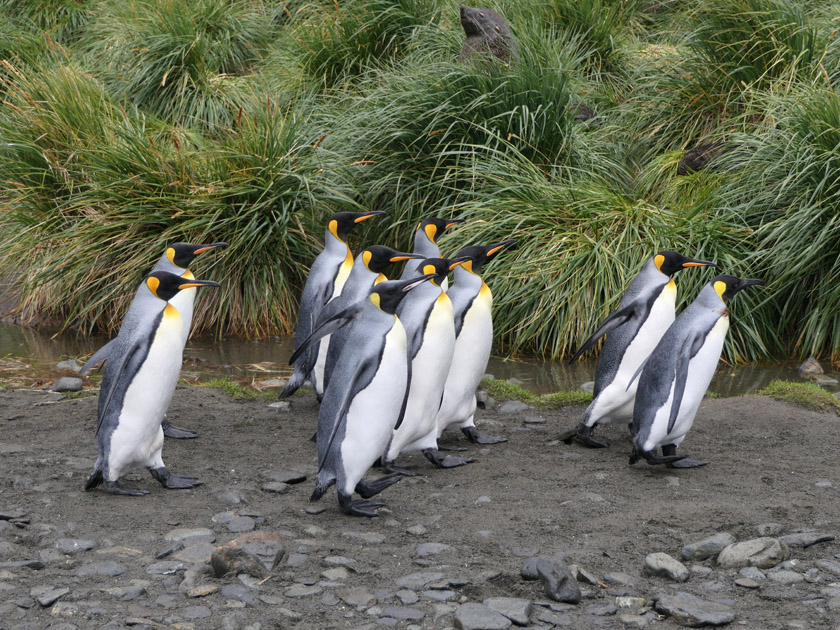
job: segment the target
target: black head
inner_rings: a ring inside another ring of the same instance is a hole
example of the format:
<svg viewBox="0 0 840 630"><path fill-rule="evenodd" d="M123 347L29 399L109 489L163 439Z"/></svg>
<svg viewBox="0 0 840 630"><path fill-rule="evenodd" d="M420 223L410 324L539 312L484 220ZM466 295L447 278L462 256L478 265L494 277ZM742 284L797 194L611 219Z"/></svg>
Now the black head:
<svg viewBox="0 0 840 630"><path fill-rule="evenodd" d="M420 275L433 274L432 283L439 285L442 283L452 269L470 260L468 257L454 259L432 258L423 260L416 266L417 274Z"/></svg>
<svg viewBox="0 0 840 630"><path fill-rule="evenodd" d="M220 242L219 243L205 244L176 243L169 246L164 253L170 262L179 267L186 269L198 255L216 249L222 249L228 247L228 243Z"/></svg>
<svg viewBox="0 0 840 630"><path fill-rule="evenodd" d="M718 267L715 263L687 257L677 252L669 250L663 250L654 256L654 263L661 273L671 276L681 270L690 267L705 266Z"/></svg>
<svg viewBox="0 0 840 630"><path fill-rule="evenodd" d="M378 273L382 273L390 264L413 259L421 259L422 256L410 253L400 252L388 247L376 245L377 246L371 246L362 251L361 256L367 268L371 271Z"/></svg>
<svg viewBox="0 0 840 630"><path fill-rule="evenodd" d="M475 273L480 273L483 266L490 257L494 255L503 248L516 242L515 239L509 239L504 241L490 245L484 246L469 246L462 249L458 254L457 258L467 258L467 261L463 263L463 267Z"/></svg>
<svg viewBox="0 0 840 630"><path fill-rule="evenodd" d="M380 282L371 290L370 297L371 302L384 312L391 314L395 314L398 306L407 293L414 288L435 277L435 274L431 273L409 279Z"/></svg>
<svg viewBox="0 0 840 630"><path fill-rule="evenodd" d="M146 285L152 293L161 300L168 301L172 299L179 291L190 288L206 286L209 287L220 287L218 283L211 281L196 280L194 279L189 280L173 273L162 271L158 271L150 274L145 281Z"/></svg>
<svg viewBox="0 0 840 630"><path fill-rule="evenodd" d="M366 212L362 213L350 212L342 212L332 215L328 223L328 229L337 239L344 240L356 225L370 218L387 214L381 210L376 212Z"/></svg>
<svg viewBox="0 0 840 630"><path fill-rule="evenodd" d="M430 218L422 220L418 225L417 230L422 230L432 243L436 243L436 238L440 236L447 229L464 222L464 219L453 219L449 220L438 218Z"/></svg>
<svg viewBox="0 0 840 630"><path fill-rule="evenodd" d="M728 275L719 275L712 279L710 283L714 288L716 292L724 303L728 304L735 294L744 289L750 286L763 285L764 281L760 279L744 279Z"/></svg>

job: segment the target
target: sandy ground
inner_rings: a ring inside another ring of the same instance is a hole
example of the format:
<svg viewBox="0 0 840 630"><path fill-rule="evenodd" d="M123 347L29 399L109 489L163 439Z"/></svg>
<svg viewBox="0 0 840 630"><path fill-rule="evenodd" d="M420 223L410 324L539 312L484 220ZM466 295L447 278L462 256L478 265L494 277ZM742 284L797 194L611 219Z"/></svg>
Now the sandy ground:
<svg viewBox="0 0 840 630"><path fill-rule="evenodd" d="M733 608L736 629L840 628L840 576L829 570L840 546L835 540L792 550L792 561L784 566L797 577L776 578L770 569L755 589L737 586L738 570L717 568L712 560L686 563L692 576L681 585L644 573L644 559L651 552L665 552L678 559L683 545L724 531L740 541L758 537L760 528L786 534L803 531L836 532L840 512L837 446L840 442L840 420L833 414L810 412L761 396L705 400L683 450L712 463L703 469L678 470L628 463L629 446L624 425L600 431L613 447L596 451L557 442L558 433L574 426L583 408L503 413L497 409L479 411L478 424L487 432L509 437L508 444L476 448L458 434L446 436L448 442L463 446L478 462L455 470L436 470L418 453L398 461L421 474L392 486L380 496L388 505L375 520L341 515L333 489L316 505L309 502L317 463L314 445L308 441L316 425L317 405L311 393L293 398L287 411L270 408L265 401L234 401L218 390L187 386L178 388L169 414L177 424L200 432L197 440L167 440L163 457L172 471L198 476L206 485L190 491L166 491L142 470L126 480L151 493L139 499L81 490L95 458L95 395L67 401L44 391L0 391L0 628L115 628L119 627L240 628L455 627L459 604L500 596L532 601L531 626L583 628L678 627L675 620L650 610L659 593L684 592ZM155 558L172 545L165 535L178 528L209 528L216 547L240 536L224 521L249 516L256 530L282 543L288 554L258 585L254 579L212 576L201 554L158 574L152 567L177 557ZM526 558L539 555L582 567L606 585L581 583L584 599L577 605L549 603L539 582L523 580L519 572ZM309 476L280 494L262 489L267 482L288 477L286 470ZM118 576L87 575L86 567L113 560L126 570ZM36 604L39 586L69 590L56 604ZM616 596L644 597L647 606L635 611L616 610ZM67 539L91 541L90 550L67 553ZM418 572L436 572L426 585L400 579ZM195 585L205 587L206 596L185 593ZM41 569L20 564L41 560Z"/></svg>

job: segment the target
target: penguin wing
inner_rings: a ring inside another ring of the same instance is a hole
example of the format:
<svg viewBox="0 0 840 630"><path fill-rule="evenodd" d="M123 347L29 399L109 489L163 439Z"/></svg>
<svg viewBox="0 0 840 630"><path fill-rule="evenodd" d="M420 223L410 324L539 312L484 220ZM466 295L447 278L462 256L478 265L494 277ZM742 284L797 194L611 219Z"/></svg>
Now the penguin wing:
<svg viewBox="0 0 840 630"><path fill-rule="evenodd" d="M412 372L412 361L410 358L407 362L407 376L405 393L401 407L394 429L395 431L401 425L407 408L407 404L409 396Z"/></svg>
<svg viewBox="0 0 840 630"><path fill-rule="evenodd" d="M136 373L148 353L149 341L140 339L138 342L133 343L123 357L118 369L110 380L107 392L104 393L105 397L105 403L101 407L101 412L99 415L96 432L97 436L115 393L121 387L123 378L129 378ZM102 391L99 396L103 396Z"/></svg>
<svg viewBox="0 0 840 630"><path fill-rule="evenodd" d="M680 409L688 374L689 363L692 357L694 357L704 344L708 331L698 331L691 336L685 339L678 356L675 371L675 382L672 403L668 425L667 432L670 433L674 426Z"/></svg>
<svg viewBox="0 0 840 630"><path fill-rule="evenodd" d="M105 362L109 357L114 348L114 340L112 339L93 354L85 363L79 371L79 375L83 375L96 364Z"/></svg>
<svg viewBox="0 0 840 630"><path fill-rule="evenodd" d="M313 344L322 338L333 333L344 326L355 318L362 309L362 304L354 304L334 315L325 321L321 322L301 344L292 355L289 361L290 365L294 364Z"/></svg>
<svg viewBox="0 0 840 630"><path fill-rule="evenodd" d="M360 391L369 385L378 370L378 363L379 355L378 353L365 358L354 371L350 382L346 384L345 394L338 409L324 453L329 453L335 438L341 425L346 421L347 412L352 401ZM320 463L318 472L320 472L328 458L323 456ZM319 453L321 453L320 442L319 440Z"/></svg>
<svg viewBox="0 0 840 630"><path fill-rule="evenodd" d="M637 304L633 303L611 313L603 323L599 327L582 345L569 362L570 364L577 360L582 354L592 348L599 338L630 320L636 313Z"/></svg>

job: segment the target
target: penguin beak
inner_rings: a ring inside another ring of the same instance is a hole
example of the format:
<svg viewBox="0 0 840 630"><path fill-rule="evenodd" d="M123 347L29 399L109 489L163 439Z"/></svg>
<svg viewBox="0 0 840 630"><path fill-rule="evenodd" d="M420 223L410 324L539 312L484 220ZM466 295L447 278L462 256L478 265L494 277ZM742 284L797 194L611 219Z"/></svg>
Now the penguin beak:
<svg viewBox="0 0 840 630"><path fill-rule="evenodd" d="M199 280L193 280L193 281L181 284L178 287L179 290L198 287L218 287L222 286L218 283L213 281Z"/></svg>
<svg viewBox="0 0 840 630"><path fill-rule="evenodd" d="M399 253L389 258L389 262L397 262L414 259L423 259L425 256L420 255L405 253Z"/></svg>
<svg viewBox="0 0 840 630"><path fill-rule="evenodd" d="M373 217L377 216L381 216L387 214L386 212L382 211L370 212L372 213L365 214L354 219L354 223L359 223Z"/></svg>
<svg viewBox="0 0 840 630"><path fill-rule="evenodd" d="M738 290L745 288L749 286L762 285L766 283L761 279L743 279L741 286Z"/></svg>
<svg viewBox="0 0 840 630"><path fill-rule="evenodd" d="M228 243L222 242L210 244L208 245L204 245L194 250L193 254L196 256L211 250L218 248L222 249L229 247Z"/></svg>
<svg viewBox="0 0 840 630"><path fill-rule="evenodd" d="M472 259L468 256L465 256L460 258L456 259L450 264L449 269L451 271L458 266L463 264Z"/></svg>
<svg viewBox="0 0 840 630"><path fill-rule="evenodd" d="M689 267L708 266L717 268L717 265L715 263L708 261L704 261L696 259L690 259L683 263L681 267Z"/></svg>
<svg viewBox="0 0 840 630"><path fill-rule="evenodd" d="M403 286L401 290L403 292L407 292L413 289L427 281L435 277L438 274L432 273L415 278L413 278L412 281Z"/></svg>
<svg viewBox="0 0 840 630"><path fill-rule="evenodd" d="M506 246L510 245L516 242L516 239L508 239L508 240L489 246L486 256L489 257L493 255Z"/></svg>
<svg viewBox="0 0 840 630"><path fill-rule="evenodd" d="M465 222L465 219L452 219L445 225L445 229L448 229L454 226Z"/></svg>

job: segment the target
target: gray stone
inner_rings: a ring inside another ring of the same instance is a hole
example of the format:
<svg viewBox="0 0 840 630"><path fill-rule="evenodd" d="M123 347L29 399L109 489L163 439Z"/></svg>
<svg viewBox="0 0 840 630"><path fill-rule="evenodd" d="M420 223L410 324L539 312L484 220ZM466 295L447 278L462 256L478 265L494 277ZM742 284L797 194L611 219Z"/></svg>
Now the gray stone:
<svg viewBox="0 0 840 630"><path fill-rule="evenodd" d="M790 554L790 549L775 538L763 537L729 545L721 551L717 559L718 565L723 568L738 568L746 566L754 566L760 568L769 568L789 558Z"/></svg>
<svg viewBox="0 0 840 630"><path fill-rule="evenodd" d="M47 608L71 591L66 587L40 586L39 587L35 587L30 590L30 596L36 600L40 606Z"/></svg>
<svg viewBox="0 0 840 630"><path fill-rule="evenodd" d="M765 575L761 570L756 567L744 567L739 570L739 575L742 577L754 580L765 580Z"/></svg>
<svg viewBox="0 0 840 630"><path fill-rule="evenodd" d="M760 587L760 583L752 579L740 577L740 578L735 579L734 584L740 587L745 588L752 589L756 589Z"/></svg>
<svg viewBox="0 0 840 630"><path fill-rule="evenodd" d="M59 551L66 554L74 554L90 550L96 546L93 540L60 538L61 539L56 540L54 547Z"/></svg>
<svg viewBox="0 0 840 630"><path fill-rule="evenodd" d="M833 573L836 575L840 575L840 563L833 560L825 559L820 559L815 562L816 566L820 569Z"/></svg>
<svg viewBox="0 0 840 630"><path fill-rule="evenodd" d="M647 555L645 559L645 569L652 575L661 577L678 582L684 582L688 580L690 573L688 569L681 563L666 553L658 552Z"/></svg>
<svg viewBox="0 0 840 630"><path fill-rule="evenodd" d="M827 533L809 532L803 532L786 535L779 538L780 542L792 548L806 548L819 543L833 541L835 536Z"/></svg>
<svg viewBox="0 0 840 630"><path fill-rule="evenodd" d="M413 604L419 601L419 597L415 591L407 589L402 589L396 592L397 598L405 605Z"/></svg>
<svg viewBox="0 0 840 630"><path fill-rule="evenodd" d="M278 402L271 403L267 405L268 407L276 410L280 412L289 412L292 404L288 401L276 401Z"/></svg>
<svg viewBox="0 0 840 630"><path fill-rule="evenodd" d="M522 626L528 625L530 616L533 606L532 601L524 599L507 597L492 597L484 600L483 604L489 608L501 614L512 621L515 625Z"/></svg>
<svg viewBox="0 0 840 630"><path fill-rule="evenodd" d="M65 370L70 371L74 373L78 373L81 367L78 362L74 359L70 359L59 362L55 367L59 370Z"/></svg>
<svg viewBox="0 0 840 630"><path fill-rule="evenodd" d="M121 601L131 601L143 595L146 591L145 587L138 585L134 585L130 586L124 586L105 589L105 592Z"/></svg>
<svg viewBox="0 0 840 630"><path fill-rule="evenodd" d="M182 562L174 561L162 561L151 565L146 569L146 573L153 575L173 575L180 571L186 570L186 566Z"/></svg>
<svg viewBox="0 0 840 630"><path fill-rule="evenodd" d="M590 393L594 393L595 382L593 381L587 381L589 382L585 382L580 385L580 389L586 392Z"/></svg>
<svg viewBox="0 0 840 630"><path fill-rule="evenodd" d="M223 598L241 602L247 605L254 605L258 601L255 595L251 589L241 584L235 583L231 584L226 584L221 587L219 593Z"/></svg>
<svg viewBox="0 0 840 630"><path fill-rule="evenodd" d="M370 605L376 602L376 597L366 589L363 587L353 587L336 593L338 597L347 604L358 608L362 608Z"/></svg>
<svg viewBox="0 0 840 630"><path fill-rule="evenodd" d="M575 604L579 603L581 598L581 591L574 577L569 569L565 566L561 564L542 559L537 562L536 568L546 594L551 600Z"/></svg>
<svg viewBox="0 0 840 630"><path fill-rule="evenodd" d="M615 603L618 609L625 610L638 610L644 607L648 603L644 598L638 597L621 596L615 598Z"/></svg>
<svg viewBox="0 0 840 630"><path fill-rule="evenodd" d="M547 558L534 557L526 559L520 571L521 577L526 580L535 580L539 579L539 575L537 571L537 564L540 560L544 560Z"/></svg>
<svg viewBox="0 0 840 630"><path fill-rule="evenodd" d="M302 597L307 597L321 593L323 589L321 586L317 585L294 584L283 593L287 597L297 598Z"/></svg>
<svg viewBox="0 0 840 630"><path fill-rule="evenodd" d="M181 610L181 615L186 619L191 620L207 618L212 615L212 611L206 606L187 606Z"/></svg>
<svg viewBox="0 0 840 630"><path fill-rule="evenodd" d="M606 574L605 574L603 579L604 583L610 586L616 586L633 587L638 584L638 580L632 576L622 572L611 572Z"/></svg>
<svg viewBox="0 0 840 630"><path fill-rule="evenodd" d="M115 577L121 575L127 571L127 567L115 561L103 561L99 562L93 562L87 563L78 568L75 573L78 577L96 576Z"/></svg>
<svg viewBox="0 0 840 630"><path fill-rule="evenodd" d="M771 537L776 536L782 532L784 528L781 524L773 522L764 523L757 526L756 530L760 536L765 537Z"/></svg>
<svg viewBox="0 0 840 630"><path fill-rule="evenodd" d="M626 614L626 613L618 616L623 628L644 628L650 623L649 619L642 615Z"/></svg>
<svg viewBox="0 0 840 630"><path fill-rule="evenodd" d="M254 531L256 523L253 518L246 516L239 516L226 523L226 526L229 531L233 533L244 533Z"/></svg>
<svg viewBox="0 0 840 630"><path fill-rule="evenodd" d="M51 386L51 391L58 392L74 392L81 391L83 387L83 382L81 378L73 377L61 377Z"/></svg>
<svg viewBox="0 0 840 630"><path fill-rule="evenodd" d="M511 626L511 620L499 613L481 604L473 603L465 603L458 608L455 613L455 626L461 630L505 630Z"/></svg>
<svg viewBox="0 0 840 630"><path fill-rule="evenodd" d="M534 619L536 620L552 626L571 627L573 622L572 617L566 614L536 606L534 610L533 615Z"/></svg>
<svg viewBox="0 0 840 630"><path fill-rule="evenodd" d="M342 537L358 542L371 545L380 544L386 540L386 536L383 534L372 532L344 531L346 532L342 532Z"/></svg>
<svg viewBox="0 0 840 630"><path fill-rule="evenodd" d="M443 573L435 572L417 572L397 579L395 584L399 587L417 591L418 590L432 583L442 580L444 576Z"/></svg>
<svg viewBox="0 0 840 630"><path fill-rule="evenodd" d="M286 493L289 487L288 483L280 482L267 482L261 486L261 489L267 492L278 494L282 494Z"/></svg>
<svg viewBox="0 0 840 630"><path fill-rule="evenodd" d="M328 556L323 559L324 564L332 566L345 567L353 570L357 563L354 559L342 556Z"/></svg>
<svg viewBox="0 0 840 630"><path fill-rule="evenodd" d="M789 585L801 583L805 581L805 576L802 574L795 571L787 570L775 570L767 573L767 579L776 583L785 585Z"/></svg>
<svg viewBox="0 0 840 630"><path fill-rule="evenodd" d="M817 384L821 386L833 386L838 384L838 380L834 378L824 375L811 375L810 380Z"/></svg>
<svg viewBox="0 0 840 630"><path fill-rule="evenodd" d="M169 531L164 537L167 542L182 542L186 545L204 542L209 543L215 542L216 537L212 530L205 528L177 528Z"/></svg>
<svg viewBox="0 0 840 630"><path fill-rule="evenodd" d="M351 576L349 572L346 567L336 567L334 568L328 569L322 572L321 575L324 579L332 581L339 580L344 580Z"/></svg>
<svg viewBox="0 0 840 630"><path fill-rule="evenodd" d="M178 561L185 562L192 564L206 564L211 562L212 554L216 547L211 543L198 543L183 547L171 556Z"/></svg>
<svg viewBox="0 0 840 630"><path fill-rule="evenodd" d="M420 620L424 618L424 615L422 611L417 609L403 606L399 607L391 607L387 608L382 611L383 616L390 617L399 620Z"/></svg>
<svg viewBox="0 0 840 630"><path fill-rule="evenodd" d="M798 372L803 375L810 376L824 373L824 370L818 361L814 358L810 357L803 362L798 368Z"/></svg>
<svg viewBox="0 0 840 630"><path fill-rule="evenodd" d="M263 471L263 475L267 478L273 481L289 484L298 484L306 481L307 475L300 472L288 470L271 470L269 471Z"/></svg>
<svg viewBox="0 0 840 630"><path fill-rule="evenodd" d="M414 536L421 536L427 534L427 529L422 525L418 524L407 528L406 532Z"/></svg>
<svg viewBox="0 0 840 630"><path fill-rule="evenodd" d="M601 617L611 616L617 614L618 608L615 604L609 603L605 603L603 604L598 604L587 607L586 612L592 616Z"/></svg>
<svg viewBox="0 0 840 630"><path fill-rule="evenodd" d="M438 602L444 602L451 601L459 597L457 592L451 590L445 589L443 590L425 590L420 593L420 597L427 600Z"/></svg>
<svg viewBox="0 0 840 630"><path fill-rule="evenodd" d="M309 505L303 510L308 514L313 515L317 515L323 513L327 508L323 505Z"/></svg>
<svg viewBox="0 0 840 630"><path fill-rule="evenodd" d="M709 625L714 626L726 625L735 620L734 610L729 606L715 602L706 601L688 593L678 592L672 595L659 595L654 606L656 611L671 617L679 624L694 627Z"/></svg>
<svg viewBox="0 0 840 630"><path fill-rule="evenodd" d="M534 409L531 406L523 402L515 400L511 400L503 403L498 409L499 413L506 414L520 413L521 412Z"/></svg>
<svg viewBox="0 0 840 630"><path fill-rule="evenodd" d="M441 543L429 542L431 543L424 543L417 546L415 553L418 557L426 557L439 554L441 553L454 551L452 547L449 545Z"/></svg>
<svg viewBox="0 0 840 630"><path fill-rule="evenodd" d="M716 556L726 547L736 542L735 538L729 533L725 532L721 532L697 542L687 544L682 548L681 557L685 560L694 560L701 561L711 557Z"/></svg>

